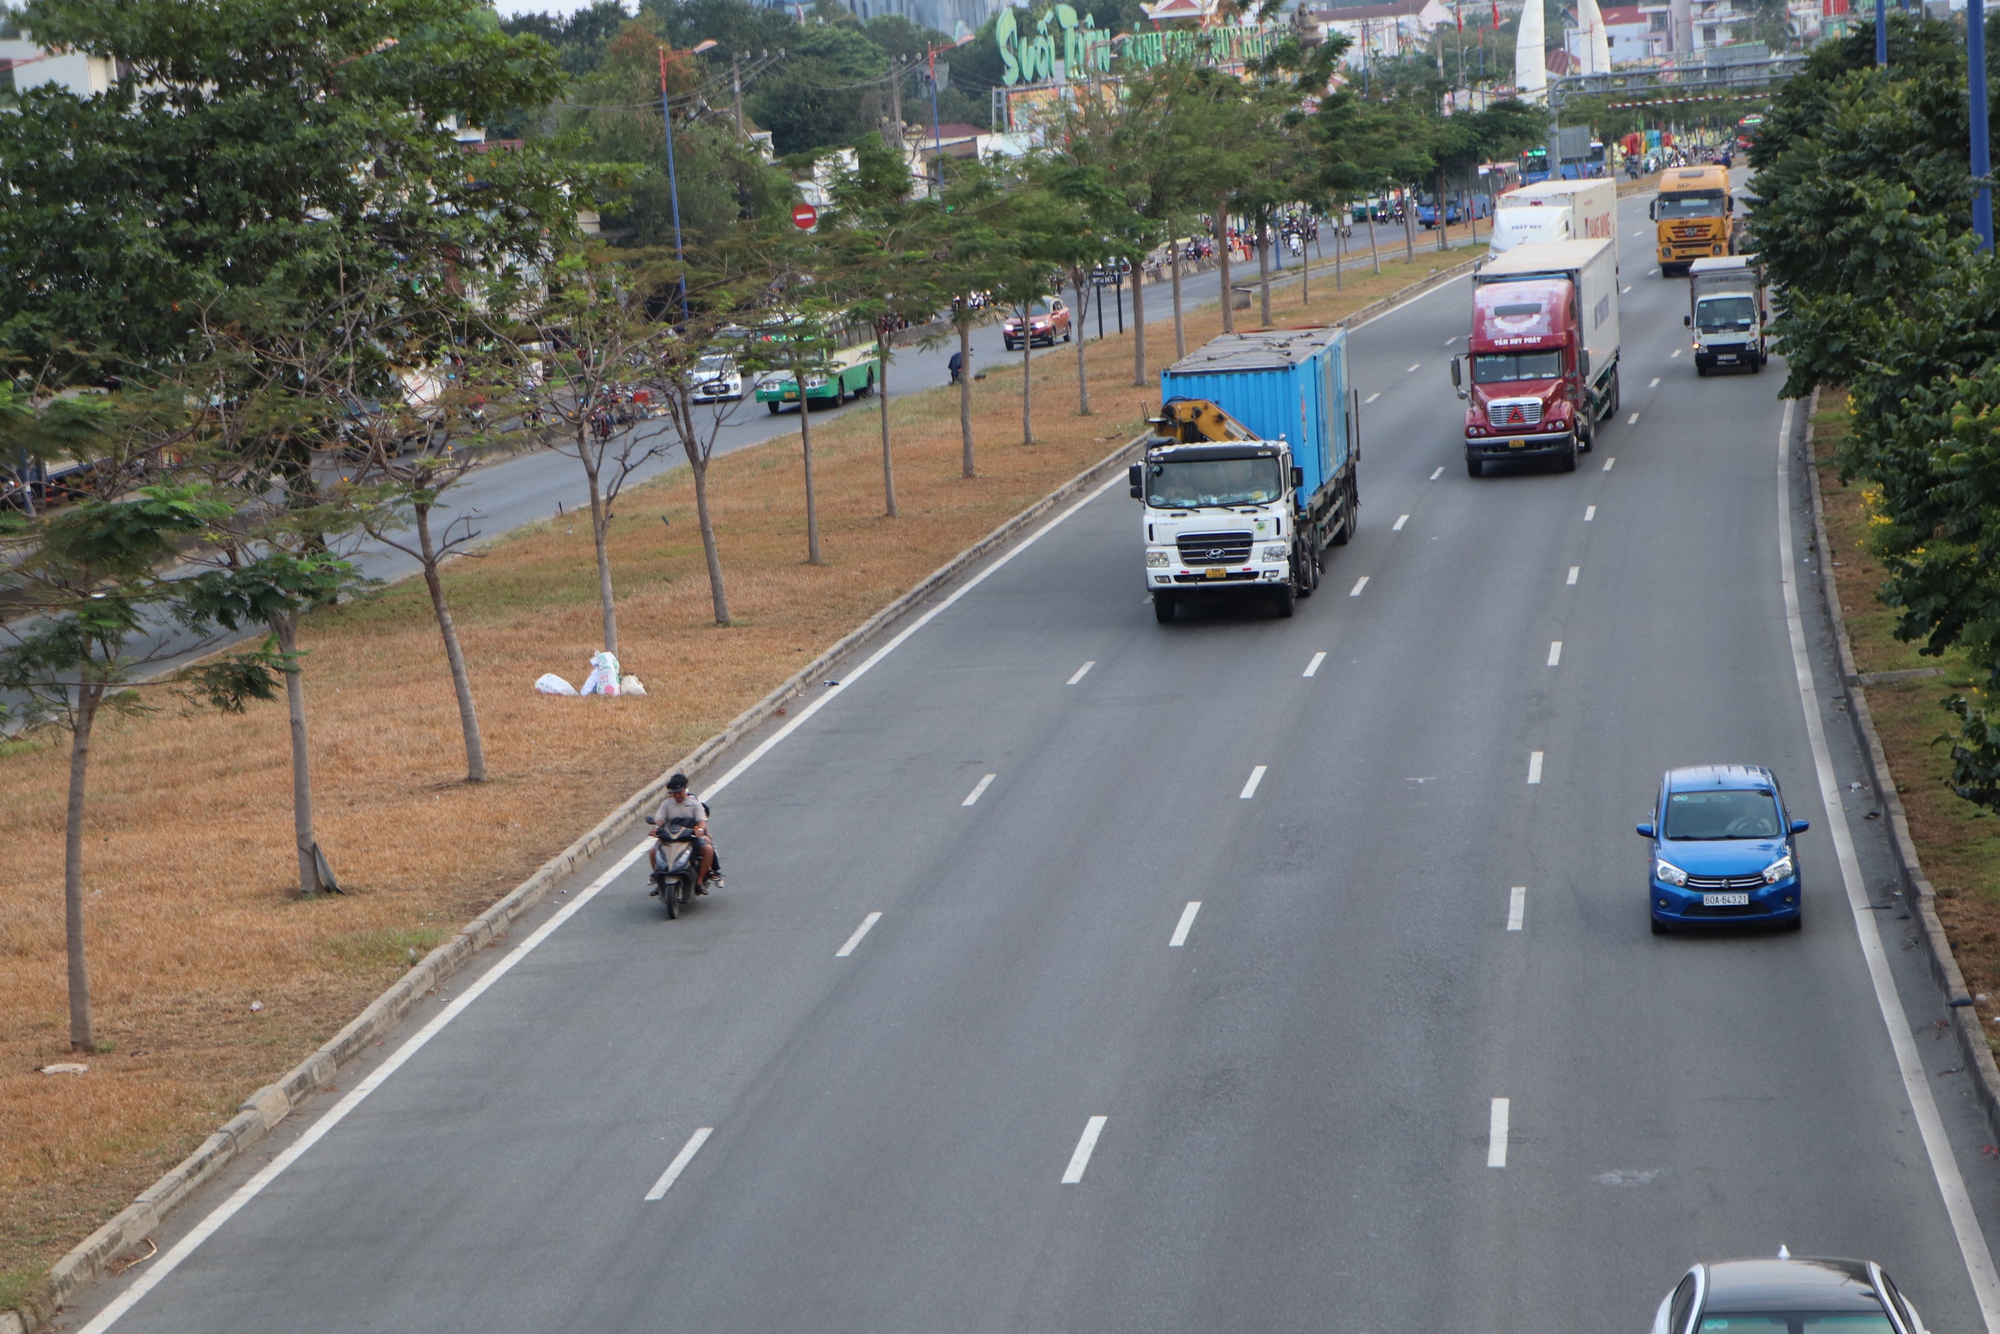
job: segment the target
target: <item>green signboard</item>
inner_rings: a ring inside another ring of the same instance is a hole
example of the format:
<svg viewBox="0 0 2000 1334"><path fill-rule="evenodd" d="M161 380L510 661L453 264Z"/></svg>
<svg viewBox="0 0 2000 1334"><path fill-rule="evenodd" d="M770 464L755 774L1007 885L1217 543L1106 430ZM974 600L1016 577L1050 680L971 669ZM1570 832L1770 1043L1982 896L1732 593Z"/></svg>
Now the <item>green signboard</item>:
<svg viewBox="0 0 2000 1334"><path fill-rule="evenodd" d="M1096 26L1092 14L1080 18L1070 4L1058 2L1033 23L1032 30L1024 29L1013 8L1002 9L996 21L995 33L1003 65L1003 83L1008 87L1055 81L1059 60L1067 78L1078 79L1112 71L1114 58L1122 68L1146 68L1177 58L1218 65L1232 64L1267 55L1280 36L1279 31L1252 26L1235 26L1193 31L1160 31L1116 36Z"/></svg>

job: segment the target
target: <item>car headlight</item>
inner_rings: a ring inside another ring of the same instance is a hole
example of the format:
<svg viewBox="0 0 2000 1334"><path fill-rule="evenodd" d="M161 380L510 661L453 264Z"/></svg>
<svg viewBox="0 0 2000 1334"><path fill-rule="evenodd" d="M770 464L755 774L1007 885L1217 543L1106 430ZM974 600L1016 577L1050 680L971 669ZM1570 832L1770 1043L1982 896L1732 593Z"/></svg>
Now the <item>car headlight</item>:
<svg viewBox="0 0 2000 1334"><path fill-rule="evenodd" d="M1678 887L1686 885L1688 874L1680 868L1662 859L1656 859L1654 870L1655 877L1665 883Z"/></svg>
<svg viewBox="0 0 2000 1334"><path fill-rule="evenodd" d="M1795 868L1792 855L1787 853L1766 867L1762 873L1764 880L1769 884L1775 884L1791 876Z"/></svg>
<svg viewBox="0 0 2000 1334"><path fill-rule="evenodd" d="M1163 551L1147 551L1146 556L1146 565L1150 568L1166 568L1171 566L1172 562L1171 552Z"/></svg>
<svg viewBox="0 0 2000 1334"><path fill-rule="evenodd" d="M1269 545L1262 549L1260 559L1265 562L1274 562L1286 560L1288 556L1288 548L1283 545Z"/></svg>

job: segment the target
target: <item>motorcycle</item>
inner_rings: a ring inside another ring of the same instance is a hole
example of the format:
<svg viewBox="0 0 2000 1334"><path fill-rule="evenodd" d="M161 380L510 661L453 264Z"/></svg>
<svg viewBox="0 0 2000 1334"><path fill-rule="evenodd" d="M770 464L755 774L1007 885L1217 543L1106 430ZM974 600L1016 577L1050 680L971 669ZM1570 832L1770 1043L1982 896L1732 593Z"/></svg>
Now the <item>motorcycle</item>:
<svg viewBox="0 0 2000 1334"><path fill-rule="evenodd" d="M669 921L677 918L680 908L689 904L697 891L696 878L699 867L696 845L692 840L693 821L677 818L670 820L665 828L658 827L654 816L646 816L646 824L654 826L654 836L660 842L650 858L652 895L661 898Z"/></svg>

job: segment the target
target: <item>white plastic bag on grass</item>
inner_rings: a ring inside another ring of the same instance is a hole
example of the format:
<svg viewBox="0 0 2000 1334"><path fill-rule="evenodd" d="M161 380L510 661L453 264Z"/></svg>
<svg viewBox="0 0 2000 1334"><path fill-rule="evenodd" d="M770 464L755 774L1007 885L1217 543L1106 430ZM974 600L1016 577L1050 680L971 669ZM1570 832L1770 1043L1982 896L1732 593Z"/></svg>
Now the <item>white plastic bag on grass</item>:
<svg viewBox="0 0 2000 1334"><path fill-rule="evenodd" d="M575 697L579 693L563 678L553 673L546 673L535 681L535 688L540 694Z"/></svg>
<svg viewBox="0 0 2000 1334"><path fill-rule="evenodd" d="M619 684L620 694L643 697L646 693L642 683L636 676L628 674L621 677Z"/></svg>
<svg viewBox="0 0 2000 1334"><path fill-rule="evenodd" d="M619 694L619 668L616 656L608 651L599 651L591 656L592 671L578 693L586 696L594 694L614 697Z"/></svg>

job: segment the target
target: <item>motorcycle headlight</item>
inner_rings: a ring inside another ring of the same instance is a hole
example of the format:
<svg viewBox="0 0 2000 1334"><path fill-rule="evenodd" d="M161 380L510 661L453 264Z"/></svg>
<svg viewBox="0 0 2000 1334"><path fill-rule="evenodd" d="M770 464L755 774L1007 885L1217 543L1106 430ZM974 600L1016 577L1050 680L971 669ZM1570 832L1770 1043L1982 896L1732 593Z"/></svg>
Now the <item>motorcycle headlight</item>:
<svg viewBox="0 0 2000 1334"><path fill-rule="evenodd" d="M1275 562L1287 559L1289 550L1283 545L1269 545L1262 549L1260 559L1265 562Z"/></svg>
<svg viewBox="0 0 2000 1334"><path fill-rule="evenodd" d="M1766 867L1762 873L1764 880L1769 884L1775 884L1791 876L1794 872L1795 867L1792 855L1787 853Z"/></svg>
<svg viewBox="0 0 2000 1334"><path fill-rule="evenodd" d="M1173 564L1171 553L1164 551L1148 551L1146 555L1146 565L1150 568L1167 568Z"/></svg>
<svg viewBox="0 0 2000 1334"><path fill-rule="evenodd" d="M1684 886L1688 880L1687 873L1680 868L1662 859L1656 859L1654 870L1655 877L1663 882L1677 887Z"/></svg>

